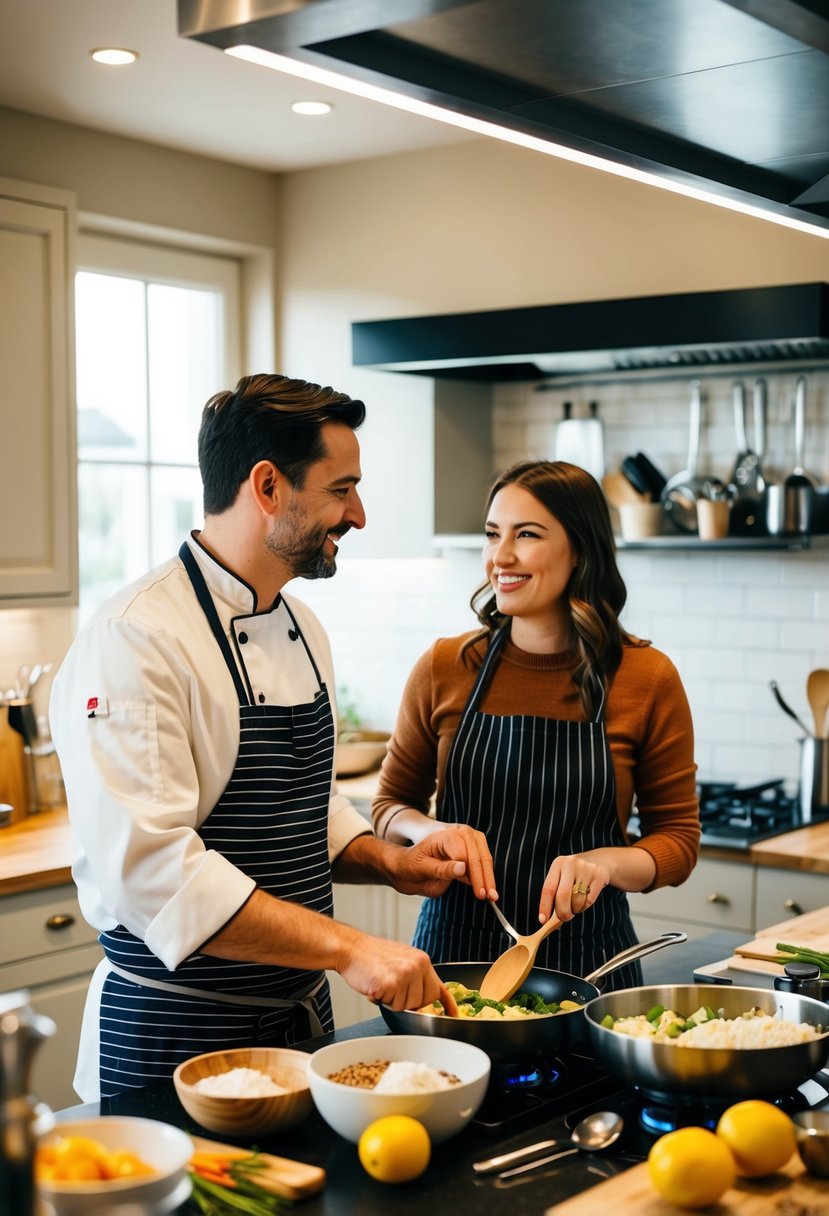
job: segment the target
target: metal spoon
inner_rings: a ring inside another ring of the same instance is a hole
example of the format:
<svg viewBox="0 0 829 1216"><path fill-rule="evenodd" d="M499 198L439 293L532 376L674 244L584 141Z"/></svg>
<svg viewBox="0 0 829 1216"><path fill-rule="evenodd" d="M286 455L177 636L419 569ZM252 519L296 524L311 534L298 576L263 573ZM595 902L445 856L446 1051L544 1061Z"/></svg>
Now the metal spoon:
<svg viewBox="0 0 829 1216"><path fill-rule="evenodd" d="M807 736L811 736L812 732L808 728L801 719L783 698L776 681L770 680L770 687L779 705L787 715L797 722Z"/></svg>
<svg viewBox="0 0 829 1216"><path fill-rule="evenodd" d="M623 1117L614 1112L600 1111L587 1116L576 1125L569 1140L550 1140L539 1142L518 1150L473 1163L473 1171L479 1174L497 1173L503 1178L522 1173L580 1151L595 1152L608 1148L618 1140L624 1127ZM506 1170L502 1167L524 1160L548 1149L563 1150Z"/></svg>

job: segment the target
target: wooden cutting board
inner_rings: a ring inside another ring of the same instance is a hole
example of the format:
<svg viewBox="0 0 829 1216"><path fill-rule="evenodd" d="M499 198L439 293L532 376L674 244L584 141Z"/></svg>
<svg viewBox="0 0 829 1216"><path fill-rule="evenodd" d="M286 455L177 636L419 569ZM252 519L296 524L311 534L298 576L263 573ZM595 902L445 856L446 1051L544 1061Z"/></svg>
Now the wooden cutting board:
<svg viewBox="0 0 829 1216"><path fill-rule="evenodd" d="M323 1188L326 1178L325 1172L322 1168L291 1159L284 1158L263 1152L258 1155L267 1169L270 1188L285 1198L294 1201L302 1199L317 1193ZM240 1158L251 1156L251 1151L232 1145L197 1136L191 1136L195 1148L200 1151L227 1153Z"/></svg>
<svg viewBox="0 0 829 1216"><path fill-rule="evenodd" d="M764 960L768 962L775 962L777 955L776 945L780 941L796 945L806 945L821 951L829 952L829 907L824 907L791 919L763 930L762 934L746 944L735 949L735 955L745 958Z"/></svg>
<svg viewBox="0 0 829 1216"><path fill-rule="evenodd" d="M703 1210L721 1216L829 1216L829 1182L806 1173L799 1157L794 1157L785 1169L765 1179L750 1181L741 1179L736 1186L725 1193L717 1205ZM606 1212L618 1216L688 1216L688 1209L680 1208L662 1199L651 1185L645 1162L546 1211L545 1216L587 1216L591 1213Z"/></svg>

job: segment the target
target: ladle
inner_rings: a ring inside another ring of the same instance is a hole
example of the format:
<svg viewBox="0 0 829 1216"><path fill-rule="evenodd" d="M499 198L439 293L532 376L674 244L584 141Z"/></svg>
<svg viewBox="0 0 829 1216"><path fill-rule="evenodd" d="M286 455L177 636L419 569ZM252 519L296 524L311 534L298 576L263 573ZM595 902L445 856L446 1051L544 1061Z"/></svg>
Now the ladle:
<svg viewBox="0 0 829 1216"><path fill-rule="evenodd" d="M579 1151L595 1152L608 1148L618 1140L624 1127L623 1118L615 1112L599 1111L587 1116L576 1125L569 1140L545 1140L511 1152L473 1163L473 1171L479 1174L499 1173L499 1177L508 1177L530 1170ZM563 1150L541 1158L535 1158L536 1154L549 1149ZM535 1159L505 1171L505 1167L530 1157Z"/></svg>
<svg viewBox="0 0 829 1216"><path fill-rule="evenodd" d="M494 962L482 978L479 989L482 997L502 1002L507 1000L520 988L533 966L538 949L545 938L561 926L562 923L554 913L534 934L528 936L516 935L516 944L504 951Z"/></svg>
<svg viewBox="0 0 829 1216"><path fill-rule="evenodd" d="M829 709L829 669L817 669L810 672L807 678L807 696L814 719L814 733L816 738L822 739L827 737L827 713Z"/></svg>

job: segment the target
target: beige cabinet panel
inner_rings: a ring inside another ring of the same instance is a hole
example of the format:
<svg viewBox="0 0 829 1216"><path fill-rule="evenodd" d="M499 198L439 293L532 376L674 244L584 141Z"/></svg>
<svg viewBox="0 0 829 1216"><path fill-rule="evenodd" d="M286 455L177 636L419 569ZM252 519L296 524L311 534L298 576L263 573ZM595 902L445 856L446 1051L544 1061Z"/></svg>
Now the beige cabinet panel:
<svg viewBox="0 0 829 1216"><path fill-rule="evenodd" d="M92 973L102 957L96 931L82 919L72 884L0 898L0 992L28 991L31 1006L37 1012L52 1018L56 1025L56 1034L41 1045L34 1058L31 1079L32 1092L55 1110L74 1105L80 1101L72 1086L86 995Z"/></svg>
<svg viewBox="0 0 829 1216"><path fill-rule="evenodd" d="M679 887L666 887L647 894L636 893L629 896L630 907L635 920L638 916L657 918L668 929L687 930L687 924L705 925L711 929L724 929L752 933L754 925L754 868L746 865L702 859L684 884Z"/></svg>
<svg viewBox="0 0 829 1216"><path fill-rule="evenodd" d="M782 923L788 917L793 918L829 904L829 875L809 874L796 870L758 867L756 883L756 928Z"/></svg>
<svg viewBox="0 0 829 1216"><path fill-rule="evenodd" d="M72 249L75 218L72 194L0 178L0 366L3 370L0 415L4 441L0 449L0 601L5 606L68 603L76 600L76 496L72 338Z"/></svg>

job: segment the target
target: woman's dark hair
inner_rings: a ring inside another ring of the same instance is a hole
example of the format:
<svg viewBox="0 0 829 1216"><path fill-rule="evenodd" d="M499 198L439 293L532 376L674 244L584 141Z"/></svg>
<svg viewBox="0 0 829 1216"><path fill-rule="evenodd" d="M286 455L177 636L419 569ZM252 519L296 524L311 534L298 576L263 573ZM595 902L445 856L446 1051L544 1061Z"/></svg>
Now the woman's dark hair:
<svg viewBox="0 0 829 1216"><path fill-rule="evenodd" d="M577 561L566 589L579 659L573 675L586 716L593 718L621 661L623 644L640 644L622 628L618 619L627 597L625 585L617 566L614 541L607 502L597 481L582 468L563 461L528 461L514 464L496 479L487 498L487 512L498 492L510 485L517 485L529 492L565 529ZM469 642L491 635L510 618L497 611L495 594L488 580L473 595L471 605L485 631Z"/></svg>
<svg viewBox="0 0 829 1216"><path fill-rule="evenodd" d="M276 374L261 374L243 377L233 390L216 393L204 406L198 438L198 457L204 492L204 510L206 514L219 514L233 505L241 485L258 461L270 459L296 489L302 487L309 466L326 455L320 427L329 422L339 422L356 430L365 419L365 404L328 387Z"/></svg>

